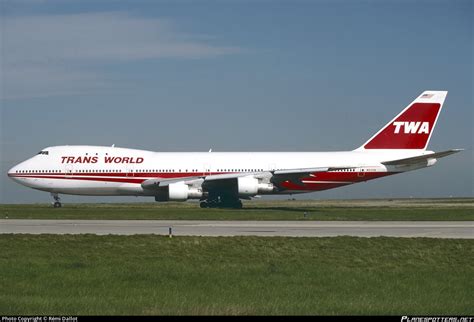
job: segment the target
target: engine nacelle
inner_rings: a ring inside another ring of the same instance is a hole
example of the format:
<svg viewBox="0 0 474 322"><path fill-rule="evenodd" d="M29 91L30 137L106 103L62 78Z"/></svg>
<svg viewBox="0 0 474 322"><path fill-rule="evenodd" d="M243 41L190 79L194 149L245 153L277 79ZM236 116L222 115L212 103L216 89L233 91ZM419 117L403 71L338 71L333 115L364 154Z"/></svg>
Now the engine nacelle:
<svg viewBox="0 0 474 322"><path fill-rule="evenodd" d="M259 180L251 176L241 177L237 178L237 191L239 196L254 196L258 194L262 194L269 193L273 192L275 188L274 188L273 184L269 183L259 183Z"/></svg>
<svg viewBox="0 0 474 322"><path fill-rule="evenodd" d="M189 199L200 199L203 195L202 190L198 188L188 186L188 185L183 182L173 183L168 185L165 189L161 190L155 197L155 201L185 201Z"/></svg>

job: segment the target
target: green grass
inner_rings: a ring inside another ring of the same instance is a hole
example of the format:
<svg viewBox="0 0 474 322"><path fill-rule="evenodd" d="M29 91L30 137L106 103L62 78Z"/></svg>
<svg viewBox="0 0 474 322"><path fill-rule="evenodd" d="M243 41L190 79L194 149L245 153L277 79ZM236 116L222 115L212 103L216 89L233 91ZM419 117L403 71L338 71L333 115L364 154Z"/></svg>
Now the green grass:
<svg viewBox="0 0 474 322"><path fill-rule="evenodd" d="M474 243L470 240L371 238L269 238L247 237L230 238L176 237L171 239L159 236L31 235L0 235L0 274L1 278L0 315L37 315L128 314L148 315L203 314L297 314L325 315L340 314L444 315L472 315L474 311L472 300L474 296Z"/></svg>
<svg viewBox="0 0 474 322"><path fill-rule="evenodd" d="M331 201L258 201L246 202L242 210L222 209L201 209L197 203L163 203L99 204L65 204L63 208L54 209L48 204L13 205L0 205L0 218L19 219L23 218L34 219L176 219L199 220L436 220L474 220L474 199L430 199L416 200L379 200Z"/></svg>

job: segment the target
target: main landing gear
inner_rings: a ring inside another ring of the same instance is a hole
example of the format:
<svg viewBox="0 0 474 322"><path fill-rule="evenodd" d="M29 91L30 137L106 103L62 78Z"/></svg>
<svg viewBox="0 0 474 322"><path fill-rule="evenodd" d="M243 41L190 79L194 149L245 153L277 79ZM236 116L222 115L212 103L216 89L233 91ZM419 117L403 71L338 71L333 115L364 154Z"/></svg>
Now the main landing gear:
<svg viewBox="0 0 474 322"><path fill-rule="evenodd" d="M225 199L220 198L216 199L211 199L213 200L207 199L206 201L202 201L200 204L201 209L202 208L225 208L242 209L242 204L241 200L237 199Z"/></svg>
<svg viewBox="0 0 474 322"><path fill-rule="evenodd" d="M59 193L51 193L51 197L52 196L54 200L53 207L56 208L61 208L62 206L61 201L60 203L60 198L58 194Z"/></svg>

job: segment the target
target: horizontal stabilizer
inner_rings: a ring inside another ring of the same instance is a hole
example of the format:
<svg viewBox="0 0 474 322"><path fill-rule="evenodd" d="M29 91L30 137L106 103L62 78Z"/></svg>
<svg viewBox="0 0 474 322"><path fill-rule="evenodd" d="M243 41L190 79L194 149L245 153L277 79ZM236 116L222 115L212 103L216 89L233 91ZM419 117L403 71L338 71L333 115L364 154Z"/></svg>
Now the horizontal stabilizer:
<svg viewBox="0 0 474 322"><path fill-rule="evenodd" d="M435 159L447 156L458 152L463 151L463 149L453 149L445 151L439 152L424 155L408 158L401 159L382 162L382 164L387 165L410 165L419 163L431 159Z"/></svg>

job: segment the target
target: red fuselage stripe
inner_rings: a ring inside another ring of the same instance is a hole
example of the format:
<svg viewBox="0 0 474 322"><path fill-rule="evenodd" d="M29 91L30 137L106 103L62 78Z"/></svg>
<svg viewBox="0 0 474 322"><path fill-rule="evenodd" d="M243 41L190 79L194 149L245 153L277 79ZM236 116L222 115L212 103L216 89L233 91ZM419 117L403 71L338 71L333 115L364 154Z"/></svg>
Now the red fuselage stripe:
<svg viewBox="0 0 474 322"><path fill-rule="evenodd" d="M32 173L30 174L9 174L10 177L23 178L48 179L77 180L107 182L115 182L139 184L148 179L157 178L182 178L203 175L199 173L135 173L131 174L121 173L81 173L67 174L63 173L53 174ZM304 178L301 180L307 182L302 185L290 181L286 181L281 184L281 187L290 190L299 190L316 191L329 189L358 182L370 180L393 174L389 172L324 172L314 174L310 177ZM222 174L220 173L210 173L213 174Z"/></svg>

